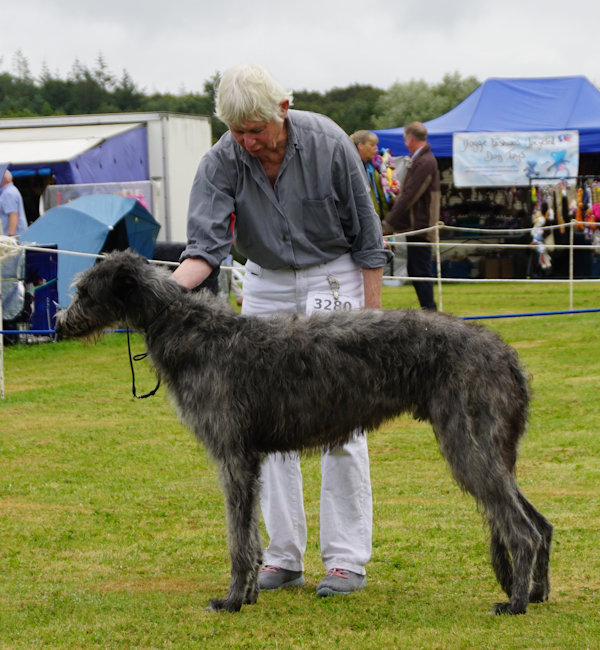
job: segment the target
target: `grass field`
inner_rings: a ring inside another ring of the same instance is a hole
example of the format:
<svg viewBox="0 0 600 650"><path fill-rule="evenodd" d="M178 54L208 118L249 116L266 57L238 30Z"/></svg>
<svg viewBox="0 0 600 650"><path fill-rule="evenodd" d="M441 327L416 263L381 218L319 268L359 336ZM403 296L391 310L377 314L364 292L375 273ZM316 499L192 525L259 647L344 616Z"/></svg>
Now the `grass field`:
<svg viewBox="0 0 600 650"><path fill-rule="evenodd" d="M556 525L551 564L552 592L548 603L531 605L525 617L495 617L488 614L493 602L505 599L495 581L487 554L487 534L471 497L465 496L451 479L428 426L404 416L388 423L369 437L374 504L374 540L366 590L345 598L317 599L314 588L322 576L318 545L319 458L312 456L304 460L305 497L309 528L305 588L262 594L258 603L234 615L205 612L209 597L223 595L229 580L223 503L214 467L189 433L177 422L163 389L152 399L132 400L125 338L111 334L93 347L75 342L10 347L5 350L6 398L0 405L0 648L600 648L600 438L596 415L600 372L599 313L484 321L517 349L532 378L534 393L529 430L521 448L517 474L525 494ZM444 309L459 316L567 309L569 292L565 285L451 285L444 288ZM412 287L384 288L386 308L416 306ZM586 285L575 289L575 309L600 307L596 286ZM154 376L142 364L136 379L140 393L154 387ZM135 337L135 352L143 351L143 342Z"/></svg>

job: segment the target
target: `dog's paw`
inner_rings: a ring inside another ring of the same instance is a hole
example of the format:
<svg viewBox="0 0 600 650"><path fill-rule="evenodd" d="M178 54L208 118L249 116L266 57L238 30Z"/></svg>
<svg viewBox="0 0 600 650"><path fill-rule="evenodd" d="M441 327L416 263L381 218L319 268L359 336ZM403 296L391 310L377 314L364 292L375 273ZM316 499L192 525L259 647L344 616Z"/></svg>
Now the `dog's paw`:
<svg viewBox="0 0 600 650"><path fill-rule="evenodd" d="M511 615L526 614L526 607L516 606L516 607L510 602L506 602L502 603L495 603L492 609L492 615Z"/></svg>
<svg viewBox="0 0 600 650"><path fill-rule="evenodd" d="M242 603L237 601L233 601L229 599L225 598L217 598L211 600L206 608L207 611L221 612L220 611L236 612L240 611Z"/></svg>
<svg viewBox="0 0 600 650"><path fill-rule="evenodd" d="M545 585L536 585L530 593L529 598L529 603L541 603L547 601L549 596L549 586Z"/></svg>
<svg viewBox="0 0 600 650"><path fill-rule="evenodd" d="M249 590L246 595L244 600L244 604L254 604L257 602L258 598L258 588L250 590Z"/></svg>

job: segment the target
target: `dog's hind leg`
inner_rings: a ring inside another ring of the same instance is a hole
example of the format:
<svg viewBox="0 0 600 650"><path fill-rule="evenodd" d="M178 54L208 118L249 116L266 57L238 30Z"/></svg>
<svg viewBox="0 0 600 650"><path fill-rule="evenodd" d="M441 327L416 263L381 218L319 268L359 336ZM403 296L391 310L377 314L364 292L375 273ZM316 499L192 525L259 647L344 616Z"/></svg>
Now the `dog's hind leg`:
<svg viewBox="0 0 600 650"><path fill-rule="evenodd" d="M490 550L491 560L495 575L501 587L510 598L512 589L513 572L510 554L498 530L493 526L493 522L490 522L491 531Z"/></svg>
<svg viewBox="0 0 600 650"><path fill-rule="evenodd" d="M529 595L529 602L542 602L547 601L550 589L549 578L549 558L553 527L551 523L541 515L523 495L518 490L518 498L525 512L541 536L541 543L537 550L536 557L533 567L531 591ZM491 519L489 523L491 530L491 559L495 574L501 587L510 598L512 594L513 570L512 563L509 551L500 533L495 527L494 523Z"/></svg>
<svg viewBox="0 0 600 650"><path fill-rule="evenodd" d="M532 582L532 587L529 598L530 603L544 602L548 600L550 589L549 568L550 550L553 531L553 526L524 496L519 490L519 499L523 508L533 523L536 527L542 538L541 543L538 549L533 571Z"/></svg>
<svg viewBox="0 0 600 650"><path fill-rule="evenodd" d="M493 611L497 614L525 614L530 598L530 589L536 557L542 543L542 536L521 505L518 495L518 488L514 480L504 485L504 489L488 495L488 499L482 499L482 503L490 522L490 527L493 535L497 535L503 545L510 551L512 558L512 582L509 588L501 580L501 585L511 598L508 602L495 604Z"/></svg>
<svg viewBox="0 0 600 650"><path fill-rule="evenodd" d="M435 400L430 407L431 418L442 452L448 461L453 474L458 483L475 498L487 517L491 534L492 565L501 586L510 598L509 602L496 604L493 611L497 613L518 614L525 613L530 599L530 590L537 554L542 544L542 534L538 529L538 525L521 502L519 489L514 476L514 453L510 442L518 440L518 430L511 425L503 408L489 408L489 400L477 410L472 400L468 404L460 393L455 393L452 400L448 398ZM512 560L512 569L509 557L509 552Z"/></svg>
<svg viewBox="0 0 600 650"><path fill-rule="evenodd" d="M258 592L257 577L262 555L258 525L258 503L260 459L258 455L244 458L238 457L230 457L221 465L220 474L225 495L229 536L229 550L231 562L231 575L229 589L225 598L211 600L207 608L216 611L224 610L232 612L240 610L243 604L256 602Z"/></svg>

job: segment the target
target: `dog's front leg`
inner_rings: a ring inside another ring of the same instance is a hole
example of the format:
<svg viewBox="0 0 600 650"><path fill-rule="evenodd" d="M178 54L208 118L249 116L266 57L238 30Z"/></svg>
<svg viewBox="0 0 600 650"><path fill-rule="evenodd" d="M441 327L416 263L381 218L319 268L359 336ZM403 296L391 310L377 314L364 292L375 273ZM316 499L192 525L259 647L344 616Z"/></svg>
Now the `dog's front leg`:
<svg viewBox="0 0 600 650"><path fill-rule="evenodd" d="M231 578L228 592L224 599L212 599L207 608L214 611L239 611L242 605L256 602L258 592L257 583L258 568L261 562L262 552L258 527L258 500L260 461L258 457L249 459L234 457L221 464L221 478L225 494L229 536L229 550L231 561Z"/></svg>

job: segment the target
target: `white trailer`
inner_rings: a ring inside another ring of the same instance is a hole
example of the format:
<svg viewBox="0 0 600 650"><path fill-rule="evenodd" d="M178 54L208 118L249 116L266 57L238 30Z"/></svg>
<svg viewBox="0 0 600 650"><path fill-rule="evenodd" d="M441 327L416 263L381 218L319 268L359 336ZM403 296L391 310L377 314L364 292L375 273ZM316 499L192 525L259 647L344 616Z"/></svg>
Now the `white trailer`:
<svg viewBox="0 0 600 650"><path fill-rule="evenodd" d="M0 163L8 163L22 194L32 192L34 196L23 196L34 203L44 189L45 209L85 193L98 192L128 194L142 197L154 217L162 225L158 241L185 242L188 201L193 179L200 159L212 144L210 120L207 116L184 115L162 112L131 113L0 119Z"/></svg>

